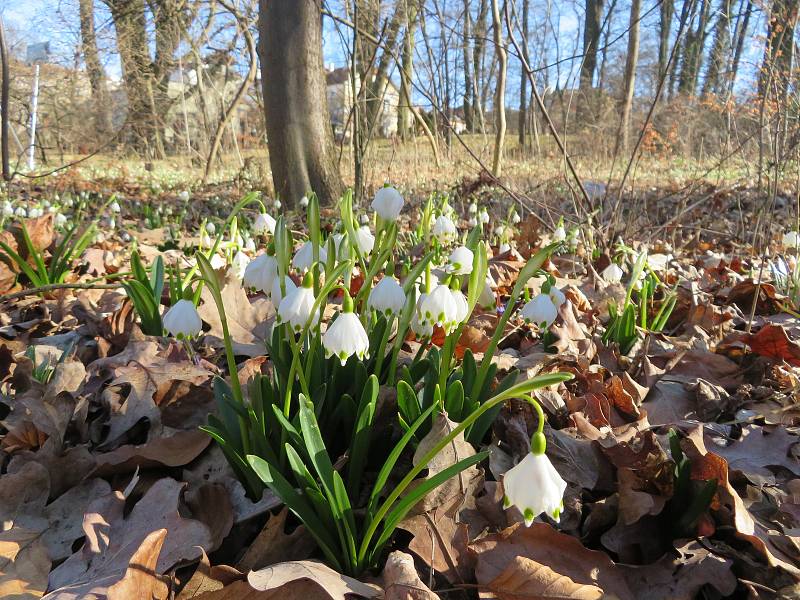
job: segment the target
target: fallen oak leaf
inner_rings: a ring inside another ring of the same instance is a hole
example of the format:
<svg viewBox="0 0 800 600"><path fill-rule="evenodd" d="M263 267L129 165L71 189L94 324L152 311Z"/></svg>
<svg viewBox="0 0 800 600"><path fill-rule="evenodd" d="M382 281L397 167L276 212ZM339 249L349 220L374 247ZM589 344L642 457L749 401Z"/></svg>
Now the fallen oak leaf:
<svg viewBox="0 0 800 600"><path fill-rule="evenodd" d="M484 586L499 600L545 600L549 598L584 600L596 600L605 597L603 590L595 585L577 583L565 575L559 574L549 567L522 556L514 558L502 572Z"/></svg>
<svg viewBox="0 0 800 600"><path fill-rule="evenodd" d="M366 584L347 576L338 573L329 567L318 561L306 560L279 563L256 571L248 572L247 581L255 591L270 591L286 598L314 598L336 600L344 600L348 594L354 594L367 598L379 598L382 594L382 590L376 586Z"/></svg>
<svg viewBox="0 0 800 600"><path fill-rule="evenodd" d="M9 530L0 532L0 597L21 600L40 598L44 593L47 587L47 580L51 565L51 561L40 531L32 531L16 525Z"/></svg>
<svg viewBox="0 0 800 600"><path fill-rule="evenodd" d="M137 470L160 466L175 467L187 465L200 455L208 446L211 439L205 432L198 430L188 430L186 431L173 431L171 435L156 437L141 445L123 445L109 452L94 454L97 464L92 474L99 477L133 472Z"/></svg>
<svg viewBox="0 0 800 600"><path fill-rule="evenodd" d="M605 553L585 548L579 540L557 531L546 523L533 523L530 528L518 523L496 534L490 534L470 544L470 551L474 553L477 561L475 575L479 585L487 585L499 577L519 557L524 557L541 564L545 564L554 571L569 578L576 583L600 588L606 595L614 596L620 600L632 600L636 597L631 593L623 574Z"/></svg>
<svg viewBox="0 0 800 600"><path fill-rule="evenodd" d="M167 534L166 528L151 532L144 540L141 545L134 554L122 579L108 588L107 595L107 600L128 600L132 598L139 598L151 600L165 600L169 595L168 579L157 572L157 561Z"/></svg>

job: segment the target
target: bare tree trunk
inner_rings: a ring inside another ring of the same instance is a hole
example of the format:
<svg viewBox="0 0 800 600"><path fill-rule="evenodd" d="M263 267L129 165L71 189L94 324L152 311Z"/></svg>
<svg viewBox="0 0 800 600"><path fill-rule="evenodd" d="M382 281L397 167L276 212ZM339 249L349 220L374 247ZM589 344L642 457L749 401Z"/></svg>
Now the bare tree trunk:
<svg viewBox="0 0 800 600"><path fill-rule="evenodd" d="M495 124L496 128L492 170L495 177L500 178L502 171L503 148L506 132L505 96L507 68L507 53L502 35L500 9L497 0L492 0L493 39L498 59L498 75L494 102Z"/></svg>
<svg viewBox="0 0 800 600"><path fill-rule="evenodd" d="M484 70L484 63L486 51L487 33L487 24L489 5L489 0L480 0L479 8L473 29L475 39L472 70L473 75L472 84L472 100L471 104L473 117L472 131L485 131L484 115L486 111L486 105L483 90L487 88L483 83L485 75Z"/></svg>
<svg viewBox="0 0 800 600"><path fill-rule="evenodd" d="M94 0L79 0L79 15L82 51L91 88L95 123L95 128L101 139L112 132L111 105L105 82L105 74L99 55L96 38L94 15Z"/></svg>
<svg viewBox="0 0 800 600"><path fill-rule="evenodd" d="M400 101L398 109L398 133L401 139L405 141L412 133L413 120L414 118L410 104L406 100L411 98L411 84L413 77L413 56L415 45L415 37L417 14L416 0L399 0L405 3L405 33L401 60L400 79Z"/></svg>
<svg viewBox="0 0 800 600"><path fill-rule="evenodd" d="M127 98L127 122L131 130L131 144L138 151L143 152L149 158L165 156L162 135L162 129L155 102L155 81L152 62L150 58L146 27L145 5L143 0L104 0L110 9L116 31L118 48Z"/></svg>
<svg viewBox="0 0 800 600"><path fill-rule="evenodd" d="M527 100L528 102L527 76L523 66L520 70L520 100L518 120L518 134L519 144L521 148L525 148L527 144L528 113ZM523 59L522 64L530 64L528 45L529 27L528 23L529 19L530 0L522 0L522 39Z"/></svg>
<svg viewBox="0 0 800 600"><path fill-rule="evenodd" d="M472 18L471 13L470 0L464 0L463 10L464 14L463 37L464 86L463 107L465 126L468 131L473 131L474 125L474 107L472 101L474 94L474 87L472 67L473 67L472 44Z"/></svg>
<svg viewBox="0 0 800 600"><path fill-rule="evenodd" d="M699 74L701 68L706 36L706 28L711 0L700 0L700 11L698 16L696 29L688 29L685 38L683 60L679 84L679 91L684 94L695 95Z"/></svg>
<svg viewBox="0 0 800 600"><path fill-rule="evenodd" d="M729 94L733 93L734 84L737 76L745 39L746 38L751 14L753 9L753 0L746 0L747 4L744 15L740 15L737 19L736 29L734 33L734 44L735 48L729 73L727 75L727 89Z"/></svg>
<svg viewBox="0 0 800 600"><path fill-rule="evenodd" d="M588 90L593 88L593 81L597 63L597 54L601 32L604 4L604 0L585 0L585 17L583 43L583 59L580 72L580 83L579 85L581 90Z"/></svg>
<svg viewBox="0 0 800 600"><path fill-rule="evenodd" d="M666 78L667 72L667 68L669 57L669 49L671 28L674 11L674 3L671 1L661 1L660 6L658 57L658 79Z"/></svg>
<svg viewBox="0 0 800 600"><path fill-rule="evenodd" d="M769 94L773 88L776 92L776 99L784 98L789 87L794 50L794 33L798 17L798 8L799 0L774 0L770 12L768 27L767 42L759 82L759 94L763 96Z"/></svg>
<svg viewBox="0 0 800 600"><path fill-rule="evenodd" d="M334 145L327 102L325 78L322 56L320 0L260 0L259 26L262 80L269 154L275 193L291 207L310 191L316 192L324 203L331 204L339 199L343 190L343 183L334 156Z"/></svg>
<svg viewBox="0 0 800 600"><path fill-rule="evenodd" d="M730 56L730 32L732 0L720 0L720 7L715 24L714 38L709 55L709 60L705 78L703 84L702 95L707 96L713 93L723 93L727 87L724 77Z"/></svg>
<svg viewBox="0 0 800 600"><path fill-rule="evenodd" d="M623 94L620 105L620 131L618 135L617 144L621 144L622 151L627 152L629 145L630 118L634 95L636 69L638 61L639 49L641 0L631 0L627 54L625 69L624 73Z"/></svg>

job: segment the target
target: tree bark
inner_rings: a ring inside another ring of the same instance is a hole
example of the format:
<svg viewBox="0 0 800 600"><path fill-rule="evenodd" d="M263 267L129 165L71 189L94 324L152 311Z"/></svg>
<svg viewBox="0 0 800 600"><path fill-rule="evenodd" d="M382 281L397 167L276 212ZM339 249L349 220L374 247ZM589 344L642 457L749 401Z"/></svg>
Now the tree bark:
<svg viewBox="0 0 800 600"><path fill-rule="evenodd" d="M339 199L343 190L343 183L334 156L334 144L327 101L325 75L323 66L320 7L320 0L260 0L259 25L262 81L269 155L275 193L291 207L303 196L314 190L323 202L330 205Z"/></svg>
<svg viewBox="0 0 800 600"><path fill-rule="evenodd" d="M413 77L413 55L415 47L415 37L417 13L416 0L399 0L405 3L405 32L402 49L400 76L400 101L398 109L398 133L400 137L404 141L412 135L412 130L414 117L410 104L407 100L411 98L411 84Z"/></svg>
<svg viewBox="0 0 800 600"><path fill-rule="evenodd" d="M149 47L146 29L145 0L104 0L110 9L116 32L117 42L127 99L127 123L130 128L129 142L134 149L145 154L149 158L162 158L165 154L162 135L162 124L157 111L155 97L155 80L152 62L149 53Z"/></svg>
<svg viewBox="0 0 800 600"><path fill-rule="evenodd" d="M527 144L528 114L527 100L528 102L527 75L523 66L520 70L520 100L518 120L518 138L520 147L525 148ZM523 52L522 65L530 64L528 45L529 26L528 24L529 18L530 0L522 0L522 21L521 25L522 33L522 48Z"/></svg>
<svg viewBox="0 0 800 600"><path fill-rule="evenodd" d="M720 0L720 6L715 25L714 37L709 56L709 60L703 85L702 95L707 96L712 94L725 92L725 75L730 55L730 31L732 0Z"/></svg>
<svg viewBox="0 0 800 600"><path fill-rule="evenodd" d="M601 32L601 28L603 15L604 0L585 0L585 17L583 43L583 61L581 65L579 86L581 90L588 90L593 88L593 82L597 64L597 54Z"/></svg>
<svg viewBox="0 0 800 600"><path fill-rule="evenodd" d="M9 141L9 98L10 82L7 45L6 46L4 24L0 15L0 161L2 164L2 176L5 181L10 181L12 177L10 166Z"/></svg>
<svg viewBox="0 0 800 600"><path fill-rule="evenodd" d="M702 64L703 53L706 37L706 28L711 0L700 0L700 10L697 20L697 28L688 30L685 37L684 51L679 86L679 91L684 94L694 95L697 89L697 84Z"/></svg>
<svg viewBox="0 0 800 600"><path fill-rule="evenodd" d="M732 94L735 81L737 75L744 44L748 29L750 17L753 9L753 0L746 0L747 4L743 17L741 14L737 19L736 29L734 33L734 46L735 48L731 65L727 78L726 84L728 93Z"/></svg>
<svg viewBox="0 0 800 600"><path fill-rule="evenodd" d="M505 96L507 68L507 53L502 35L500 11L498 0L492 0L493 39L498 60L498 74L494 100L495 132L495 140L493 158L493 175L497 178L501 177L502 171L503 148L506 132Z"/></svg>
<svg viewBox="0 0 800 600"><path fill-rule="evenodd" d="M101 139L112 132L111 107L105 81L105 74L99 55L97 44L94 17L94 0L79 0L79 15L82 51L91 89L96 133Z"/></svg>
<svg viewBox="0 0 800 600"><path fill-rule="evenodd" d="M798 6L800 0L774 0L770 12L768 27L767 40L759 82L759 94L763 96L776 91L775 98L780 99L784 98L787 92L791 78L791 72L794 49L794 33L798 16Z"/></svg>
<svg viewBox="0 0 800 600"><path fill-rule="evenodd" d="M674 13L674 3L671 1L661 1L659 9L659 34L658 57L658 76L659 80L667 76L671 27Z"/></svg>
<svg viewBox="0 0 800 600"><path fill-rule="evenodd" d="M620 130L617 143L621 143L622 150L627 151L629 144L630 118L634 95L636 69L638 62L640 30L640 22L641 0L631 0L627 54L625 69L624 73L623 94L620 105Z"/></svg>

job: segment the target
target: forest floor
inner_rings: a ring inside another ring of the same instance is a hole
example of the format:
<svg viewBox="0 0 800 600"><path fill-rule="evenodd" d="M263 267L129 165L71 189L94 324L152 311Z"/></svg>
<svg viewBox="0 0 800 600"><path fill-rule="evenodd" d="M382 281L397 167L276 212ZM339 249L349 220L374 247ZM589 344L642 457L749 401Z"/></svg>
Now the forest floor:
<svg viewBox="0 0 800 600"><path fill-rule="evenodd" d="M285 215L292 231L307 231L304 214L270 203L265 155L250 152L242 169L233 156L207 186L197 185L203 171L177 159L145 164L100 156L44 180L20 180L8 186L1 201L26 212L3 217L2 239L33 268L55 269L70 222L82 229L94 220L99 234L65 263L59 282L44 288L7 254L0 261L0 512L6 525L0 550L0 596L20 598L147 598L214 599L370 597L392 599L478 598L798 598L800 592L800 272L796 266L797 242L784 237L797 220L794 178L787 176L770 193L760 189L750 161L718 169L712 160L673 160L652 156L638 161L622 194L617 193L623 165L607 187L609 161L577 157L578 172L592 192L593 207L582 205L552 148L530 158L511 148L501 186L479 172L463 150L457 150L437 168L420 138L415 149L381 141L369 163L369 197L356 212L368 214L373 190L390 181L406 196L396 252L409 262L420 260L419 215L431 193L449 193L460 234L466 235L473 200L491 216L486 233L494 305L475 308L455 344L456 355L496 364L496 383L512 371L522 380L553 372L570 373L572 380L535 392L547 417L547 457L566 484L560 520L543 515L527 528L518 509L503 510L503 476L526 455L537 418L528 404L515 400L503 406L483 444L458 439L438 470L489 447L490 457L420 501L402 522L377 567L354 578L329 567L311 535L269 490L254 502L212 437L197 428L219 412L212 381L234 377L224 357L222 324L206 291L198 308L204 330L188 345L166 335L145 335L141 314L118 284L129 279L134 246L147 266L162 256L167 264L189 269L209 221L224 236L232 206L249 190L264 189L267 212ZM270 370L266 331L276 319L269 295L244 289L231 252L220 254L219 274L241 382ZM526 299L512 295L527 261L550 242L561 216L575 242L559 249L524 286L536 297L547 274L564 295L554 321L542 328L516 317ZM630 341L611 335L610 313L631 299L636 317ZM246 210L238 221L239 233L255 241L256 249L239 248L250 260L264 249L252 226L257 212ZM411 333L399 343L408 362L430 347ZM646 298L635 274L643 251L655 293ZM322 207L322 230L333 231L341 215L336 207ZM673 302L667 321L654 329L660 309ZM424 447L444 435L434 428L418 444ZM398 424L388 419L387 439L400 437ZM156 304L160 312L173 302L166 291ZM400 466L409 470L417 454L406 452ZM381 398L397 398L397 391L384 383ZM622 269L621 279L608 274L612 262ZM346 457L333 456L335 468L345 469ZM376 479L370 464L364 480ZM438 331L431 345L444 345Z"/></svg>

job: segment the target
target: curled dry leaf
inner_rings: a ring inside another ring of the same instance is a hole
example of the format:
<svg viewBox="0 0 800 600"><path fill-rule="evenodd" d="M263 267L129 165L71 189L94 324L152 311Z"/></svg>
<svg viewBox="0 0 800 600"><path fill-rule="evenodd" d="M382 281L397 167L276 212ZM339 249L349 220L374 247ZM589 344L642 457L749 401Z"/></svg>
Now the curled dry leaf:
<svg viewBox="0 0 800 600"><path fill-rule="evenodd" d="M605 597L602 589L594 585L577 583L565 575L559 574L549 567L525 557L519 556L514 558L500 574L484 586L499 600L518 600L522 598L533 600L560 599L589 600L598 600Z"/></svg>
<svg viewBox="0 0 800 600"><path fill-rule="evenodd" d="M280 598L295 600L314 598L336 600L344 600L350 593L367 598L378 598L383 592L377 586L369 585L347 576L338 573L320 562L308 560L279 563L257 571L251 571L247 576L248 583L255 591L269 591L280 594Z"/></svg>
<svg viewBox="0 0 800 600"><path fill-rule="evenodd" d="M432 592L421 580L416 570L413 558L408 554L398 551L393 551L388 558L382 574L384 589L383 600L438 600L439 596Z"/></svg>

